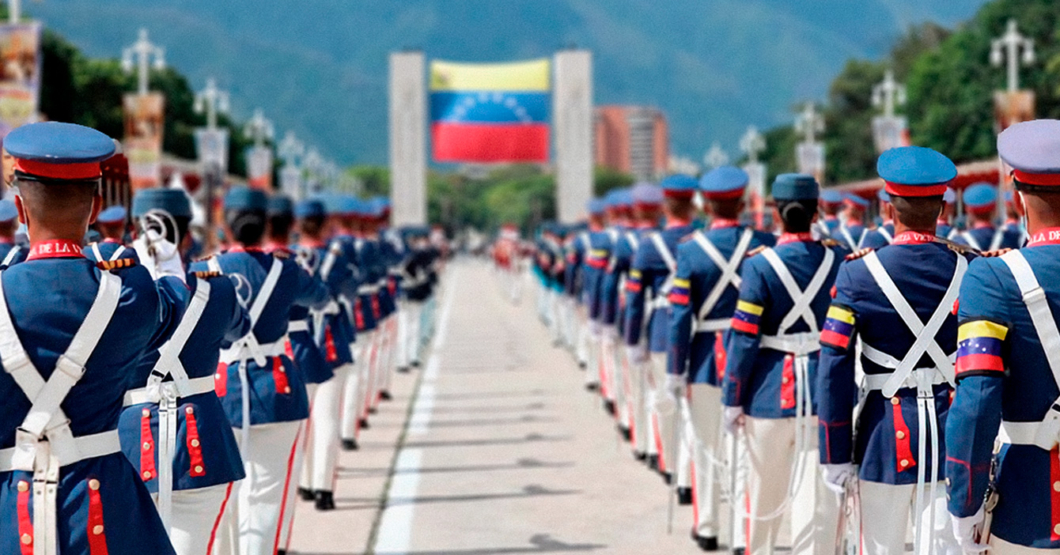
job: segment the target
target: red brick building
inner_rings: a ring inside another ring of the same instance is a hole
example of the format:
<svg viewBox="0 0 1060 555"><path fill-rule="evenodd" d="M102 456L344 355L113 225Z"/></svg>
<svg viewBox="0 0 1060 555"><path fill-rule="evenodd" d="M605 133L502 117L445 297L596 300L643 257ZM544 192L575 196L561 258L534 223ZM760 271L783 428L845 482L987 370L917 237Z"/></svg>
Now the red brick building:
<svg viewBox="0 0 1060 555"><path fill-rule="evenodd" d="M664 114L656 108L643 106L610 105L597 107L594 111L594 154L596 166L603 167L630 174L639 179L649 180L663 175L667 170L669 155L668 127Z"/></svg>

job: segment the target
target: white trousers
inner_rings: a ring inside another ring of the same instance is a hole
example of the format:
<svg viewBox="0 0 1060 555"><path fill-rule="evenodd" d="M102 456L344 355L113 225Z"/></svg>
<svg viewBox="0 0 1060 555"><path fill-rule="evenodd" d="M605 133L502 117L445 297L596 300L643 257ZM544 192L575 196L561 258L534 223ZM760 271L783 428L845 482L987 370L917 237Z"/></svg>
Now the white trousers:
<svg viewBox="0 0 1060 555"><path fill-rule="evenodd" d="M680 416L675 405L667 397L663 390L666 378L667 353L653 353L650 356L648 388L648 407L653 441L649 445L649 453L658 455L660 471L671 472L676 469L676 447L673 433L675 424L680 420Z"/></svg>
<svg viewBox="0 0 1060 555"><path fill-rule="evenodd" d="M406 301L399 313L399 336L397 348L397 357L396 364L398 368L409 368L413 363L420 363L420 334L421 324L420 319L423 313L423 303L416 301Z"/></svg>
<svg viewBox="0 0 1060 555"><path fill-rule="evenodd" d="M250 450L243 449L246 478L233 487L232 498L236 502L231 508L234 512L231 518L238 532L231 553L239 555L258 555L274 553L278 546L280 538L280 526L285 505L285 495L293 478L297 438L303 422L285 422L252 426L249 432ZM242 441L241 431L237 429L235 433L238 442Z"/></svg>
<svg viewBox="0 0 1060 555"><path fill-rule="evenodd" d="M375 341L374 337L377 332L373 331L359 334L353 349L353 354L355 361L353 369L346 378L343 389L342 414L340 432L342 439L358 439L360 430L360 420L367 416L367 399L370 394L371 366L372 353Z"/></svg>
<svg viewBox="0 0 1060 555"><path fill-rule="evenodd" d="M211 551L218 553L220 535L224 533L224 527L228 525L228 517L231 513L228 509L234 482L190 490L181 490L172 492L170 527L170 539L177 555L210 555ZM157 502L157 494L152 494L152 498Z"/></svg>
<svg viewBox="0 0 1060 555"><path fill-rule="evenodd" d="M333 378L317 386L311 396L312 406L305 436L305 453L300 482L302 488L317 491L326 491L333 492L339 451L341 409L344 386L348 376L354 369L353 363L336 367Z"/></svg>
<svg viewBox="0 0 1060 555"><path fill-rule="evenodd" d="M626 429L630 429L630 413L628 404L630 395L629 372L626 367L624 354L618 347L619 340L616 327L611 326L604 326L602 332L601 347L603 363L602 367L607 383L608 398L614 402L616 407L615 419L621 427Z"/></svg>
<svg viewBox="0 0 1060 555"><path fill-rule="evenodd" d="M278 547L284 550L289 543L294 520L295 505L298 498L297 490L300 482L299 477L305 474L310 454L310 433L313 425L309 419L301 422L296 440L293 463L291 467L291 477L287 482L287 486L283 498L283 505L281 512ZM307 388L310 399L313 399L318 384L308 384Z"/></svg>
<svg viewBox="0 0 1060 555"><path fill-rule="evenodd" d="M601 332L598 323L592 321L588 321L580 327L587 336L587 365L585 371L585 382L586 386L597 385L601 386L601 394L606 395L606 383L602 378L603 373L602 368L603 359L601 355Z"/></svg>
<svg viewBox="0 0 1060 555"><path fill-rule="evenodd" d="M861 524L863 551L864 555L904 555L911 518L921 530L921 538L931 538L932 555L960 555L961 550L954 535L948 510L944 484L937 483L936 497L919 515L915 515L915 485L892 485L861 480L858 484L860 492ZM933 513L934 525L933 530L928 528ZM928 555L926 551L919 555Z"/></svg>
<svg viewBox="0 0 1060 555"><path fill-rule="evenodd" d="M563 316L563 311L561 299L561 294L555 290L551 288L547 290L548 300L548 319L550 334L553 344L560 345L564 338L563 329L564 325Z"/></svg>
<svg viewBox="0 0 1060 555"><path fill-rule="evenodd" d="M792 555L834 555L838 518L839 495L827 489L818 471L817 418L812 416L804 424L812 428L800 452L796 452L796 433L795 418L767 419L747 417L744 425L750 462L749 485L750 515L748 541L748 552L753 555L773 555L783 514L767 519L762 518L776 512L787 500L792 479L796 481L797 487L790 505L785 512L791 516ZM792 468L799 461L802 471L793 476Z"/></svg>
<svg viewBox="0 0 1060 555"><path fill-rule="evenodd" d="M696 534L701 537L717 537L719 533L720 480L727 480L728 476L721 476L725 469L718 463L727 455L721 452L720 434L721 424L721 388L705 384L695 383L689 386L690 393L689 410L693 436L693 454L692 463L694 467L694 523Z"/></svg>
<svg viewBox="0 0 1060 555"><path fill-rule="evenodd" d="M635 354L644 347L638 346L631 347L626 346L624 353L627 365L630 371L630 380L632 385L629 405L631 428L631 444L635 452L647 454L654 449L654 437L650 424L649 389L647 385L650 362L637 362L642 355Z"/></svg>

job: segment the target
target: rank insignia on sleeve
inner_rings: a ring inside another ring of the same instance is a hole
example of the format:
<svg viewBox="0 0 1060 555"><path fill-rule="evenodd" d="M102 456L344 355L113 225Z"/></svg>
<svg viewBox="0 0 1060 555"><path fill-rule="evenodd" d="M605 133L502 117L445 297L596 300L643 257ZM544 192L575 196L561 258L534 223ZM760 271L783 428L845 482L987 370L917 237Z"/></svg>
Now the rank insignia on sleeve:
<svg viewBox="0 0 1060 555"><path fill-rule="evenodd" d="M755 304L747 301L740 300L737 304L737 307L732 320L732 328L737 331L754 335L759 334L759 323L761 315L764 311L764 307Z"/></svg>
<svg viewBox="0 0 1060 555"><path fill-rule="evenodd" d="M668 297L669 301L673 304L685 305L689 305L690 285L690 281L686 279L673 279L673 286Z"/></svg>
<svg viewBox="0 0 1060 555"><path fill-rule="evenodd" d="M958 330L958 346L956 366L956 375L961 376L969 373L982 374L997 372L1004 372L1004 365L1001 355L1003 343L1007 335L1008 328L1001 324L984 320L962 323Z"/></svg>

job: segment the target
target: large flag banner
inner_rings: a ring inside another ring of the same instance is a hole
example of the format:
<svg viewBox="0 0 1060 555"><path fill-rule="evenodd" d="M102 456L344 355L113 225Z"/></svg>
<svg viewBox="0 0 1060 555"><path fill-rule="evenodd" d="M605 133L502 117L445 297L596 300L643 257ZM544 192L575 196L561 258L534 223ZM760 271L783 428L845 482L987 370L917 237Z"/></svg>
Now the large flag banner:
<svg viewBox="0 0 1060 555"><path fill-rule="evenodd" d="M164 96L157 92L151 92L145 95L126 94L123 99L125 131L124 152L128 159L130 184L133 191L158 186L160 182L160 171L164 124Z"/></svg>
<svg viewBox="0 0 1060 555"><path fill-rule="evenodd" d="M489 163L529 162L542 164L549 160L549 134L551 71L549 59L500 64L469 64L435 61L430 63L430 104L433 157L436 162Z"/></svg>
<svg viewBox="0 0 1060 555"><path fill-rule="evenodd" d="M205 172L212 167L216 168L222 176L227 172L228 158L228 130L224 128L211 129L207 128L197 128L194 133L195 142L200 164Z"/></svg>
<svg viewBox="0 0 1060 555"><path fill-rule="evenodd" d="M41 67L40 44L41 26L39 22L0 25L0 139L14 128L36 120L38 108Z"/></svg>

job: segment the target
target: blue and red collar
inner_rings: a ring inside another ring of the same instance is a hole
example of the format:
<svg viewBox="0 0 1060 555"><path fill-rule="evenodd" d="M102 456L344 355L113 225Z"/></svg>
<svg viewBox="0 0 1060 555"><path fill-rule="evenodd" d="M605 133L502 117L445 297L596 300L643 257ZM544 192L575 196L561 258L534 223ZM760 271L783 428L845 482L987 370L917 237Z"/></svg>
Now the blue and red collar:
<svg viewBox="0 0 1060 555"><path fill-rule="evenodd" d="M81 243L68 240L48 240L34 243L31 247L26 260L30 261L38 259L63 258L78 258L83 257Z"/></svg>

